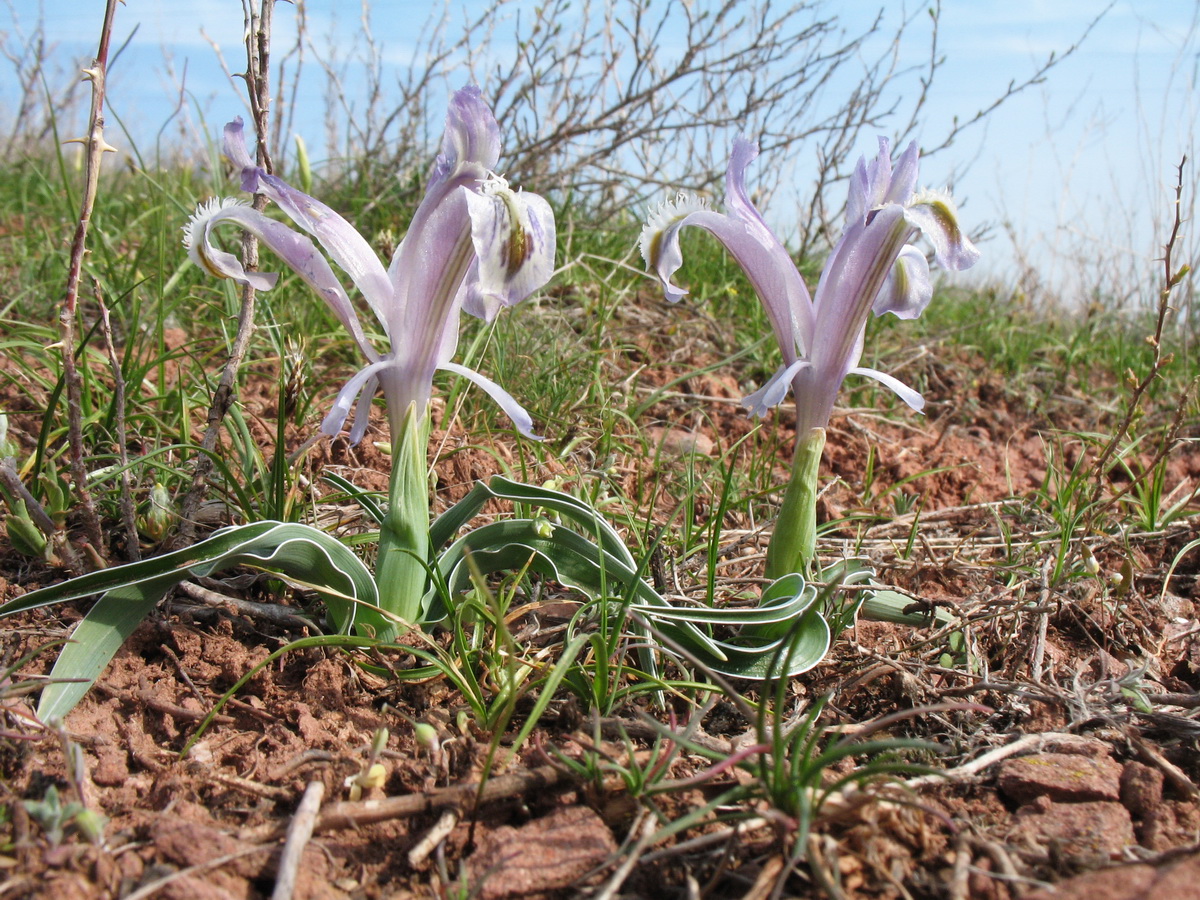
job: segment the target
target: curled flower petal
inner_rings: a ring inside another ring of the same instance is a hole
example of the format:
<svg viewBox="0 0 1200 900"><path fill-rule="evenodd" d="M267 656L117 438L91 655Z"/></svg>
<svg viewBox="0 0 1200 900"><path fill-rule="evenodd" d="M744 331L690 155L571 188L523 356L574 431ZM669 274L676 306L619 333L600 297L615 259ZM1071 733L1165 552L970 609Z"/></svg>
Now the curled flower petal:
<svg viewBox="0 0 1200 900"><path fill-rule="evenodd" d="M192 261L216 277L229 278L261 290L271 289L279 276L273 273L247 272L236 257L213 246L210 239L213 228L222 221L231 221L256 236L302 278L329 306L370 360L378 359L378 354L366 339L349 299L325 258L318 251L310 239L253 209L241 200L213 200L200 205L184 229L184 244Z"/></svg>
<svg viewBox="0 0 1200 900"><path fill-rule="evenodd" d="M683 263L678 233L686 226L697 226L709 231L737 261L763 303L787 364L806 352L810 346L813 316L811 299L795 265L787 251L769 231L746 198L740 175L731 164L730 195L740 197L737 207L743 215L733 216L714 212L705 201L683 192L675 200L663 203L650 217L641 234L639 245L645 263L658 277L668 301L677 302L688 292L672 283L672 277ZM748 161L744 152L737 163L742 166Z"/></svg>
<svg viewBox="0 0 1200 900"><path fill-rule="evenodd" d="M677 302L687 295L687 291L672 284L672 277L682 264L683 260L678 238L679 231L696 217L711 212L708 203L702 198L681 191L674 200L665 201L652 212L642 230L639 240L639 250L647 266L655 272L663 286L666 299L671 303Z"/></svg>
<svg viewBox="0 0 1200 900"><path fill-rule="evenodd" d="M933 289L926 257L916 248L909 245L902 250L872 308L877 317L889 312L901 319L914 319L920 316L932 298Z"/></svg>
<svg viewBox="0 0 1200 900"><path fill-rule="evenodd" d="M553 213L548 203L539 196L511 190L503 180L498 178L484 183L479 192L466 192L466 198L471 224L472 241L478 261L463 309L467 312L490 321L501 306L511 306L523 299L547 282L553 273L553 259L555 247L555 229Z"/></svg>
<svg viewBox="0 0 1200 900"><path fill-rule="evenodd" d="M246 148L242 120L238 118L225 127L224 154L241 169L242 189L252 193L262 193L274 202L301 228L315 238L339 267L348 274L386 329L387 325L387 311L392 299L393 289L385 269L369 244L349 222L325 204L294 188L281 179L254 165Z"/></svg>
<svg viewBox="0 0 1200 900"><path fill-rule="evenodd" d="M934 246L936 262L943 268L954 271L964 270L975 264L980 257L980 253L959 226L956 206L949 195L941 192L927 191L917 195L906 209L906 217L913 226L921 230Z"/></svg>
<svg viewBox="0 0 1200 900"><path fill-rule="evenodd" d="M250 208L245 201L229 198L213 198L200 205L184 227L183 243L192 262L215 277L231 279L263 291L273 288L278 279L278 274L246 271L236 256L213 246L210 241L210 233L213 226L222 219L234 219L240 222L261 219L256 225L264 232L271 222Z"/></svg>

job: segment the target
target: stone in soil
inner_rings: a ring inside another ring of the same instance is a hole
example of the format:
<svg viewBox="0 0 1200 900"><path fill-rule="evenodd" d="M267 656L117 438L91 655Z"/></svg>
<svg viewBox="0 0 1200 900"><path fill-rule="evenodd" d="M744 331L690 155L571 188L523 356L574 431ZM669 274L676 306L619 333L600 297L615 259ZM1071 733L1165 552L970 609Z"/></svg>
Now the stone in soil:
<svg viewBox="0 0 1200 900"><path fill-rule="evenodd" d="M1112 759L1061 753L1043 753L1007 760L1001 764L998 778L1000 790L1010 799L1023 804L1043 796L1058 802L1115 801L1120 798L1122 767Z"/></svg>
<svg viewBox="0 0 1200 900"><path fill-rule="evenodd" d="M484 837L469 863L472 885L481 889L480 896L486 900L498 900L557 890L575 885L582 876L615 853L617 848L611 833L597 814L587 807L571 805L517 828L502 826Z"/></svg>
<svg viewBox="0 0 1200 900"><path fill-rule="evenodd" d="M1194 900L1197 896L1197 885L1200 881L1200 854L1193 854L1185 858L1156 868L1147 864L1112 867L1077 876L1057 884L1051 889L1045 889L1026 895L1025 900L1151 900Z"/></svg>
<svg viewBox="0 0 1200 900"><path fill-rule="evenodd" d="M1062 855L1084 859L1109 858L1118 855L1135 842L1132 820L1128 811L1117 802L1054 803L1043 797L1034 803L1020 808L1016 814L1017 831L1013 839L1023 838L1040 847L1055 847Z"/></svg>
<svg viewBox="0 0 1200 900"><path fill-rule="evenodd" d="M1135 761L1129 761L1123 768L1120 783L1120 799L1124 806L1136 817L1145 818L1158 808L1163 799L1164 775L1162 771Z"/></svg>

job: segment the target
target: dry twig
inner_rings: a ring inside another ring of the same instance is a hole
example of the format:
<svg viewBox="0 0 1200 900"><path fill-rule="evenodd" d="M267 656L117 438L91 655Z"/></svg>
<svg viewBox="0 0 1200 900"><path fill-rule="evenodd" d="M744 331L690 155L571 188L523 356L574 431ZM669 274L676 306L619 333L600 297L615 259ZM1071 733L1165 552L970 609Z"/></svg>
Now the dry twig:
<svg viewBox="0 0 1200 900"><path fill-rule="evenodd" d="M316 818L320 808L324 792L324 784L317 779L309 783L292 819L279 863L277 879L272 895L272 900L290 900L293 895L304 851L312 834Z"/></svg>
<svg viewBox="0 0 1200 900"><path fill-rule="evenodd" d="M214 464L212 455L225 417L235 400L237 377L254 329L255 289L244 284L235 338L209 408L201 453L197 455L191 487L181 503L180 545L193 543L196 533L196 513L201 504ZM257 136L256 163L269 173L274 170L268 149L270 92L269 79L269 59L272 15L275 0L243 0L246 24L247 69L245 76L255 132ZM244 232L242 240L242 262L247 270L258 269L258 241L250 232ZM267 199L256 193L252 206L260 212L266 208Z"/></svg>

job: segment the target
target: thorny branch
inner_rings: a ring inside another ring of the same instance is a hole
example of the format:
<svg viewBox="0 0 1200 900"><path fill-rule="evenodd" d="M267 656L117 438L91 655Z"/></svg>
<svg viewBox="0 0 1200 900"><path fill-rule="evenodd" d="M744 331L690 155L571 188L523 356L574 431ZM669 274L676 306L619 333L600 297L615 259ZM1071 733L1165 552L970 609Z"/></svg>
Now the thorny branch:
<svg viewBox="0 0 1200 900"><path fill-rule="evenodd" d="M195 539L197 523L194 515L203 501L208 479L214 466L213 455L224 419L234 402L238 373L254 330L255 290L246 284L242 289L237 331L227 361L217 385L208 413L205 433L201 444L203 451L197 455L192 485L181 505L180 545L191 544ZM273 163L268 147L270 104L269 60L272 14L275 0L242 0L246 21L247 69L245 75L253 124L257 135L257 163L269 172L273 171ZM242 238L242 262L249 271L258 268L258 241L247 231ZM256 194L252 206L261 212L266 206L266 197Z"/></svg>
<svg viewBox="0 0 1200 900"><path fill-rule="evenodd" d="M1174 291L1190 274L1191 270L1187 263L1176 269L1173 257L1182 226L1182 208L1183 174L1188 159L1185 155L1178 164L1174 194L1172 227L1165 244L1163 258L1163 281L1160 289L1154 333L1145 339L1153 351L1153 359L1147 372L1140 378L1130 369L1126 376L1130 391L1129 401L1123 419L1104 447L1092 469L1094 481L1084 533L1088 533L1099 514L1110 508L1147 478L1176 449L1188 405L1195 392L1197 380L1191 381L1181 392L1176 407L1176 413L1151 462L1118 491L1102 502L1101 498L1108 475L1116 461L1115 456L1118 448L1127 438L1140 409L1145 394L1159 377L1162 370L1173 362L1173 354L1163 352L1162 342L1167 315L1175 309L1170 303Z"/></svg>
<svg viewBox="0 0 1200 900"><path fill-rule="evenodd" d="M97 192L102 154L113 149L104 139L104 107L108 54L117 0L107 0L98 50L91 67L82 72L93 88L88 136L76 140L85 146L84 184L79 216L72 243L65 295L60 317L60 351L62 356L68 415L68 435L73 486L78 498L87 538L99 554L104 555L105 544L99 516L87 484L82 425L82 380L75 361L77 316L79 288L90 223Z"/></svg>

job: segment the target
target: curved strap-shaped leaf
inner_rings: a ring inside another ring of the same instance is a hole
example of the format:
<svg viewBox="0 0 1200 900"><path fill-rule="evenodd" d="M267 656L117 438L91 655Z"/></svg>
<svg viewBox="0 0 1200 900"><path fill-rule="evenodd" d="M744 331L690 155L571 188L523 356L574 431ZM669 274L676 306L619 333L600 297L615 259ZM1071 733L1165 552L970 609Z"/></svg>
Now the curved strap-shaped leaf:
<svg viewBox="0 0 1200 900"><path fill-rule="evenodd" d="M546 531L545 523L526 519L511 519L488 524L459 539L440 556L439 569L446 589L453 595L469 589L472 569L487 574L525 567L594 598L606 599L626 594L629 609L649 621L652 627L676 641L711 669L726 676L761 679L780 675L771 667L784 657L783 646L789 645L787 675L799 674L817 664L827 653L831 638L829 626L814 607L819 593L798 575L786 577L768 588L759 607L748 609L713 609L701 607L675 608L639 578L635 568L608 553L578 533L561 527ZM445 615L440 596L432 590L425 598L426 621L434 621ZM717 640L699 625L725 625L739 629L736 642Z"/></svg>
<svg viewBox="0 0 1200 900"><path fill-rule="evenodd" d="M378 594L372 574L348 548L331 536L313 527L292 523L262 522L222 529L204 541L187 548L136 563L92 573L24 595L0 606L0 616L102 593L102 597L80 623L57 660L51 677L59 679L82 679L80 683L49 688L39 705L39 713L64 716L78 701L131 632L170 588L190 575L203 576L238 565L248 565L278 573L320 593L337 625L345 632L355 625L360 632L385 633L396 626L378 609Z"/></svg>
<svg viewBox="0 0 1200 900"><path fill-rule="evenodd" d="M73 629L70 640L64 645L49 676L50 682L42 691L37 710L38 718L45 722L66 716L89 690L122 645L175 582L162 584L148 582L115 589L105 594Z"/></svg>
<svg viewBox="0 0 1200 900"><path fill-rule="evenodd" d="M359 624L382 625L387 621L371 610L378 607L375 579L353 552L327 533L306 525L268 521L221 529L206 540L186 548L131 564L97 571L20 596L0 607L0 616L108 592L120 588L149 583L175 584L189 575L206 576L217 571L244 563L294 578L322 594L341 630L347 630L358 618Z"/></svg>
<svg viewBox="0 0 1200 900"><path fill-rule="evenodd" d="M598 539L600 548L608 555L623 562L630 569L637 569L636 562L620 536L601 514L586 503L566 493L519 483L497 475L492 477L487 484L478 483L469 494L435 520L431 527L431 546L438 548L449 542L457 531L478 512L488 500L497 499L539 507L553 511L577 525L581 531Z"/></svg>
<svg viewBox="0 0 1200 900"><path fill-rule="evenodd" d="M484 574L521 567L531 560L535 571L564 585L594 596L612 597L624 593L648 606L668 607L668 603L636 575L636 571L622 559L615 558L581 535L565 527L546 528L546 523L527 519L506 519L484 525L459 539L439 557L438 567L447 588L452 595L470 588L470 568L467 564L468 555ZM424 622L440 621L446 614L439 591L435 586L423 600Z"/></svg>
<svg viewBox="0 0 1200 900"><path fill-rule="evenodd" d="M343 492L354 501L360 505L366 515L377 525L382 525L386 515L385 511L376 492L366 490L359 487L347 479L335 473L327 472L322 475L322 480L333 487Z"/></svg>
<svg viewBox="0 0 1200 900"><path fill-rule="evenodd" d="M858 588L857 597L839 604L827 603L825 611L831 618L844 619L847 623L860 616L872 621L881 621L904 625L941 627L954 621L953 613L940 607L925 608L912 596L888 588L875 581L876 570L863 558L850 558L833 563L820 573L822 580L831 585Z"/></svg>

